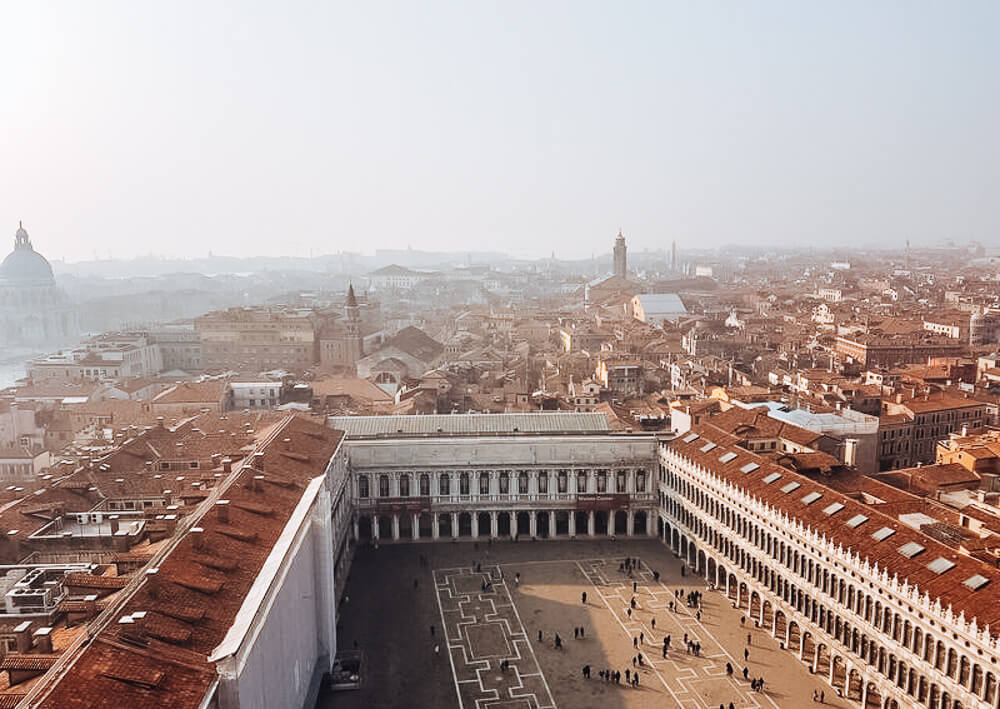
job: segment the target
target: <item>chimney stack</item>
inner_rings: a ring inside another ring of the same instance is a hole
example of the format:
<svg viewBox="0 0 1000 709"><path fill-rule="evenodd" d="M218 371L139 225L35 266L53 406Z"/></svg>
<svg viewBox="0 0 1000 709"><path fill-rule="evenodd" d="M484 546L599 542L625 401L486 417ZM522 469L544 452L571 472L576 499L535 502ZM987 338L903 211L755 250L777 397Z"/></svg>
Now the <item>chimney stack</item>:
<svg viewBox="0 0 1000 709"><path fill-rule="evenodd" d="M254 467L259 470L264 471L264 452L258 452L254 454Z"/></svg>
<svg viewBox="0 0 1000 709"><path fill-rule="evenodd" d="M18 653L23 654L30 653L33 642L32 639L32 627L33 623L30 621L25 621L14 628L15 640Z"/></svg>
<svg viewBox="0 0 1000 709"><path fill-rule="evenodd" d="M252 490L256 492L261 492L263 489L263 483L266 477L262 475L254 475L252 481Z"/></svg>
<svg viewBox="0 0 1000 709"><path fill-rule="evenodd" d="M222 458L221 454L217 453L213 453L211 457L212 463L213 468L217 468L220 465Z"/></svg>
<svg viewBox="0 0 1000 709"><path fill-rule="evenodd" d="M224 472L228 473L232 472L232 458L227 457L222 460L222 464Z"/></svg>
<svg viewBox="0 0 1000 709"><path fill-rule="evenodd" d="M98 596L95 594L84 596L85 611L88 619L96 617L98 613L97 606L97 600Z"/></svg>
<svg viewBox="0 0 1000 709"><path fill-rule="evenodd" d="M52 631L52 627L41 627L33 633L35 647L38 652L42 654L51 654L53 651L52 639L51 635Z"/></svg>
<svg viewBox="0 0 1000 709"><path fill-rule="evenodd" d="M119 522L120 516L115 514L116 515L109 515L108 519L110 527L110 531L112 535L116 533L119 529Z"/></svg>
<svg viewBox="0 0 1000 709"><path fill-rule="evenodd" d="M219 521L224 524L228 524L230 519L230 510L229 506L230 502L229 500L218 500L216 503L217 516Z"/></svg>
<svg viewBox="0 0 1000 709"><path fill-rule="evenodd" d="M201 527L191 527L190 532L192 539L193 547L197 550L203 550L205 546L205 538L204 529Z"/></svg>
<svg viewBox="0 0 1000 709"><path fill-rule="evenodd" d="M158 567L149 568L145 573L145 583L149 594L153 599L158 598L159 594L160 579L158 575L159 569Z"/></svg>
<svg viewBox="0 0 1000 709"><path fill-rule="evenodd" d="M123 639L137 643L146 644L146 639L142 626L142 622L145 616L145 612L137 612L130 615L122 616L119 621L119 630Z"/></svg>

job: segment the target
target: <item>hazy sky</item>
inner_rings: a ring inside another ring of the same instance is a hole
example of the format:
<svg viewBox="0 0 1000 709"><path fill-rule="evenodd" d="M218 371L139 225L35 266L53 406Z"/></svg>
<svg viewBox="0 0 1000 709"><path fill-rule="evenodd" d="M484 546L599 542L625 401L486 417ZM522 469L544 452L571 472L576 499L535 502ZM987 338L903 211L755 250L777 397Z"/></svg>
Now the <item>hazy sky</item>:
<svg viewBox="0 0 1000 709"><path fill-rule="evenodd" d="M209 2L5 2L0 12L0 252L5 252L20 218L41 250L52 258L87 259L97 255L307 254L376 248L497 249L518 255L578 257L608 251L620 225L633 249L750 243L871 244L933 243L945 238L1000 244L1000 6L999 2L548 2Z"/></svg>

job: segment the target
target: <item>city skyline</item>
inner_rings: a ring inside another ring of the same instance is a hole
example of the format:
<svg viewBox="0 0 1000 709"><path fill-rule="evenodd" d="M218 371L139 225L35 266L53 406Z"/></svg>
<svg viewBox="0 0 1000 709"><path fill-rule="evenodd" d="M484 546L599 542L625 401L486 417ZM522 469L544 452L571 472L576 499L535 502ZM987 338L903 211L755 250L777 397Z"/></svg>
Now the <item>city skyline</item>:
<svg viewBox="0 0 1000 709"><path fill-rule="evenodd" d="M156 253L171 257L223 254L300 255L366 248L460 250L470 242L525 258L585 258L603 252L620 225L635 252L679 244L850 245L995 241L999 217L988 200L1000 184L997 137L997 55L990 36L1000 11L989 3L967 3L960 8L893 4L803 8L791 3L770 3L749 9L635 3L612 15L598 4L474 5L435 3L416 6L294 8L291 12L251 4L237 19L213 7L18 6L4 11L8 26L19 28L0 49L3 65L17 68L7 93L0 144L12 168L0 175L0 224L16 225L18 218L53 258L75 261Z"/></svg>

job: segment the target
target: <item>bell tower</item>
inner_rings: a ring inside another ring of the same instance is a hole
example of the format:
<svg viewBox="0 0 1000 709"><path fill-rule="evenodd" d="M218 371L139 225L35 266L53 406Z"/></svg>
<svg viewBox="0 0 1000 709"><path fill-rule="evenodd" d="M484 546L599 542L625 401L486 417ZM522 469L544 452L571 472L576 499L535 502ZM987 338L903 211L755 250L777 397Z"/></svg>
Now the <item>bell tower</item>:
<svg viewBox="0 0 1000 709"><path fill-rule="evenodd" d="M361 332L360 311L352 283L349 287L345 303L345 317L346 363L353 368L363 356L363 341Z"/></svg>

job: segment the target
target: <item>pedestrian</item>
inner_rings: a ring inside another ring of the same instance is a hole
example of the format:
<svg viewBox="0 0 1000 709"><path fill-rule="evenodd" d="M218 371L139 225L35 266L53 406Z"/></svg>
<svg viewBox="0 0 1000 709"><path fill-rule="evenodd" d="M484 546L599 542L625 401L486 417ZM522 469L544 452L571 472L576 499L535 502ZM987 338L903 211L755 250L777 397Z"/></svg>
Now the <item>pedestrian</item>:
<svg viewBox="0 0 1000 709"><path fill-rule="evenodd" d="M520 575L521 577L520 572L516 572L515 576L515 580L519 585Z"/></svg>
<svg viewBox="0 0 1000 709"><path fill-rule="evenodd" d="M589 665L585 665L582 669L582 674L585 679L589 679Z"/></svg>
<svg viewBox="0 0 1000 709"><path fill-rule="evenodd" d="M644 633L642 632L640 632L639 640L640 644L644 644Z"/></svg>
<svg viewBox="0 0 1000 709"><path fill-rule="evenodd" d="M814 703L817 702L818 698L818 691L814 689L812 695L812 700Z"/></svg>
<svg viewBox="0 0 1000 709"><path fill-rule="evenodd" d="M430 626L430 635L433 637L435 634L435 627L432 623Z"/></svg>
<svg viewBox="0 0 1000 709"><path fill-rule="evenodd" d="M629 669L626 669L625 674L627 683L630 682L631 672Z"/></svg>
<svg viewBox="0 0 1000 709"><path fill-rule="evenodd" d="M599 678L603 680L604 678L605 673L604 670L600 670L602 671L599 671Z"/></svg>
<svg viewBox="0 0 1000 709"><path fill-rule="evenodd" d="M741 626L745 625L745 620L746 620L745 616L741 616L740 619Z"/></svg>
<svg viewBox="0 0 1000 709"><path fill-rule="evenodd" d="M634 609L636 608L636 601L634 597L632 597L630 603L631 608Z"/></svg>
<svg viewBox="0 0 1000 709"><path fill-rule="evenodd" d="M820 693L820 700L819 698L820 703L825 703L825 690L821 690Z"/></svg>
<svg viewBox="0 0 1000 709"><path fill-rule="evenodd" d="M731 663L727 662L726 664L726 668L727 676L732 676L733 672L733 667Z"/></svg>
<svg viewBox="0 0 1000 709"><path fill-rule="evenodd" d="M556 649L561 649L562 645L561 637L557 634L555 636L555 645Z"/></svg>
<svg viewBox="0 0 1000 709"><path fill-rule="evenodd" d="M749 668L745 667L743 669L743 676L745 680L748 678L748 669Z"/></svg>
<svg viewBox="0 0 1000 709"><path fill-rule="evenodd" d="M642 653L640 652L637 657L638 661L640 667L644 666L643 665L644 658Z"/></svg>
<svg viewBox="0 0 1000 709"><path fill-rule="evenodd" d="M688 635L686 632L684 635L684 640L685 644L688 644Z"/></svg>
<svg viewBox="0 0 1000 709"><path fill-rule="evenodd" d="M747 636L747 645L751 645L752 644L751 641L752 637L750 633L748 633Z"/></svg>
<svg viewBox="0 0 1000 709"><path fill-rule="evenodd" d="M638 646L638 639L639 638L635 637L633 639L633 644L634 648L637 648Z"/></svg>
<svg viewBox="0 0 1000 709"><path fill-rule="evenodd" d="M744 657L745 661L748 661L749 653L748 649L745 648L744 651Z"/></svg>
<svg viewBox="0 0 1000 709"><path fill-rule="evenodd" d="M574 638L577 639L579 634L579 629L578 627L574 627Z"/></svg>
<svg viewBox="0 0 1000 709"><path fill-rule="evenodd" d="M635 656L633 656L632 660L632 664L634 668L635 667L637 663L637 660Z"/></svg>
<svg viewBox="0 0 1000 709"><path fill-rule="evenodd" d="M636 687L640 686L639 685L639 677L638 673L637 673L633 675L633 685Z"/></svg>
<svg viewBox="0 0 1000 709"><path fill-rule="evenodd" d="M587 600L587 593L583 592L581 596L582 604L586 606Z"/></svg>
<svg viewBox="0 0 1000 709"><path fill-rule="evenodd" d="M539 630L538 633L538 641L541 642L543 641L543 634L541 630Z"/></svg>
<svg viewBox="0 0 1000 709"><path fill-rule="evenodd" d="M584 638L585 633L585 629L584 626L581 626L580 629L580 637L581 639Z"/></svg>
<svg viewBox="0 0 1000 709"><path fill-rule="evenodd" d="M658 571L654 571L653 574L654 580L655 582L659 582L660 577L660 573Z"/></svg>
<svg viewBox="0 0 1000 709"><path fill-rule="evenodd" d="M655 630L656 626L656 621L655 617L653 618L651 618L651 629Z"/></svg>
<svg viewBox="0 0 1000 709"><path fill-rule="evenodd" d="M630 608L627 609L627 614L630 619L632 614L632 609Z"/></svg>
<svg viewBox="0 0 1000 709"><path fill-rule="evenodd" d="M637 582L635 581L633 581L633 593L636 593L637 591Z"/></svg>
<svg viewBox="0 0 1000 709"><path fill-rule="evenodd" d="M662 649L662 657L665 659L667 656L667 647L665 644Z"/></svg>
<svg viewBox="0 0 1000 709"><path fill-rule="evenodd" d="M729 709L735 709L735 706L733 702L730 702L729 705Z"/></svg>
<svg viewBox="0 0 1000 709"><path fill-rule="evenodd" d="M699 621L700 621L701 617L701 615L700 610L696 612L696 620Z"/></svg>
<svg viewBox="0 0 1000 709"><path fill-rule="evenodd" d="M437 644L435 644L434 649L435 654L438 655L439 655L439 645Z"/></svg>

